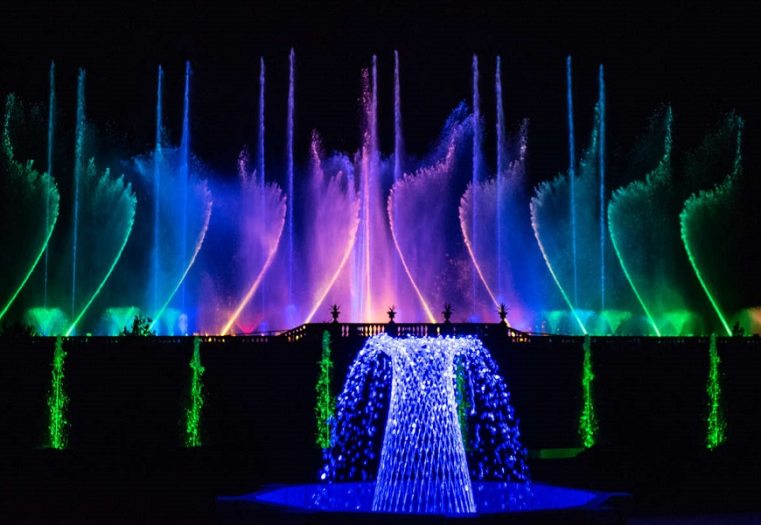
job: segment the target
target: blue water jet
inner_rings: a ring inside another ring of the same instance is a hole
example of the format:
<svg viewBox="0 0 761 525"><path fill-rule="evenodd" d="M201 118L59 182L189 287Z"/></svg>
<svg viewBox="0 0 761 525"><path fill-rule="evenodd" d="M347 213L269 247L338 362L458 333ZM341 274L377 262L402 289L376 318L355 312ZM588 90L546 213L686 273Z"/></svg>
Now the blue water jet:
<svg viewBox="0 0 761 525"><path fill-rule="evenodd" d="M157 77L156 112L155 137L155 141L153 161L153 189L154 195L153 218L153 239L152 262L152 285L151 308L151 312L157 312L160 306L158 290L160 277L159 269L160 253L160 200L161 178L162 141L163 133L163 90L164 74L162 66L158 65Z"/></svg>
<svg viewBox="0 0 761 525"><path fill-rule="evenodd" d="M258 176L259 184L263 186L265 182L265 65L263 57L260 57L259 88L258 124L258 141L257 162Z"/></svg>
<svg viewBox="0 0 761 525"><path fill-rule="evenodd" d="M606 292L605 251L605 241L607 234L605 212L605 117L606 108L605 105L605 95L604 74L603 65L599 65L599 98L598 102L599 114L599 153L598 157L599 167L599 222L600 258L600 284L601 302L600 311L605 310L606 306L605 296Z"/></svg>
<svg viewBox="0 0 761 525"><path fill-rule="evenodd" d="M478 58L474 53L472 64L472 93L473 115L473 142L472 165L472 178L471 182L473 189L477 186L480 175L481 153L481 144L482 140L480 124L480 101L478 83L479 79ZM471 316L475 316L476 310L476 293L477 273L475 268L471 269L472 305ZM472 221L471 242L477 246L478 223L477 225L477 207L474 202L472 213Z"/></svg>
<svg viewBox="0 0 761 525"><path fill-rule="evenodd" d="M56 99L55 96L55 64L51 61L49 72L49 103L48 124L47 157L47 171L49 176L46 180L46 184L45 223L49 225L50 209L50 186L53 175L53 159ZM46 247L44 258L44 274L43 297L43 305L47 309L48 291L48 283L49 249Z"/></svg>
<svg viewBox="0 0 761 525"><path fill-rule="evenodd" d="M403 176L402 169L403 141L400 82L399 59L398 51L394 50L394 158L393 181L395 185ZM393 276L394 289L398 291L399 283L400 262L396 253L394 257ZM396 214L395 210L393 219L395 223L397 219Z"/></svg>
<svg viewBox="0 0 761 525"><path fill-rule="evenodd" d="M181 241L181 245L179 257L181 261L179 267L182 267L188 259L187 239L188 221L188 202L190 147L190 123L189 119L191 66L190 61L186 61L185 66L185 79L183 103L183 113L182 134L180 148L180 177L182 206L181 209L182 227L179 233ZM180 290L180 297L181 309L185 311L185 284L183 279Z"/></svg>
<svg viewBox="0 0 761 525"><path fill-rule="evenodd" d="M259 185L263 188L265 184L265 168L266 164L265 141L265 96L266 74L265 63L263 57L260 57L259 88L258 125L258 135L257 168ZM263 312L267 304L267 283L263 282L260 288L259 299L260 297L260 307ZM258 204L260 222L264 220L261 211L265 206L265 194L262 190L260 201Z"/></svg>
<svg viewBox="0 0 761 525"><path fill-rule="evenodd" d="M294 220L295 208L294 181L294 159L293 155L294 141L294 101L295 79L295 53L292 47L289 54L289 78L286 145L287 151L287 246L288 252L287 267L287 304L290 310L294 304L293 297L294 255Z"/></svg>
<svg viewBox="0 0 761 525"><path fill-rule="evenodd" d="M76 316L77 266L77 254L79 219L79 189L82 177L85 170L84 151L85 129L86 124L85 119L85 86L86 74L84 69L79 69L77 88L77 101L76 114L75 137L74 178L73 215L72 256L71 297L71 313L72 317Z"/></svg>
<svg viewBox="0 0 761 525"><path fill-rule="evenodd" d="M575 149L574 126L572 85L572 60L569 54L566 61L567 107L569 151L569 175L571 241L572 257L573 279L573 286L574 308L578 303L578 282L577 259L576 218L575 191L575 176L576 166Z"/></svg>
<svg viewBox="0 0 761 525"><path fill-rule="evenodd" d="M496 200L497 198L496 213L497 260L497 294L499 301L504 297L503 278L503 262L502 231L504 211L503 208L503 175L506 169L506 129L504 116L502 82L501 73L501 57L497 55L496 62L495 85L497 124L496 125L497 147Z"/></svg>

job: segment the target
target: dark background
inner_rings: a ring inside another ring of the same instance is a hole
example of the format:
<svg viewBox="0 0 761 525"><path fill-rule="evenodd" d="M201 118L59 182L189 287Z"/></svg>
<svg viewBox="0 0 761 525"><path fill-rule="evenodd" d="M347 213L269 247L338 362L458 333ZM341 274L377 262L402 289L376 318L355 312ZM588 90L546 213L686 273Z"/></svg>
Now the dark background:
<svg viewBox="0 0 761 525"><path fill-rule="evenodd" d="M192 338L67 338L64 386L70 401L67 410L69 448L62 451L45 449L48 411L46 406L54 339L0 337L0 513L12 523L39 523L52 518L56 523L214 523L214 495L248 493L267 483L315 481L320 464L320 450L315 446L313 410L322 332L336 328L331 344L334 363L334 393L338 392L349 365L365 338L349 335L358 325L311 325L298 341L289 343L285 337L204 337L200 347L204 398L201 423L202 448L182 448L191 377ZM522 443L531 450L530 463L533 480L565 486L635 494L634 513L758 512L760 458L756 451L761 429L760 339L754 338L718 338L721 408L726 424L726 443L713 452L705 450L709 338L592 338L593 400L599 428L597 445L572 459L542 459L537 450L579 447L578 420L583 401L581 379L584 338L559 336L507 340L497 325L449 325L464 330L490 330L480 335L506 380L520 425Z"/></svg>
<svg viewBox="0 0 761 525"><path fill-rule="evenodd" d="M480 54L482 111L485 116L488 161L493 167L494 117L493 79L495 56L502 55L505 110L509 126L515 131L521 118L529 116L529 178L534 182L545 180L567 166L564 60L567 54L573 55L578 149L587 141L597 94L597 68L601 62L606 68L611 187L624 183L615 167L644 129L652 112L664 103L674 104L676 150L694 146L723 113L734 109L746 118L746 170L757 173L761 93L754 81L761 64L757 31L761 17L753 3L668 3L486 2L252 2L230 5L214 2L11 2L0 7L0 93L16 92L27 102L46 104L49 60L56 60L60 128L72 128L77 67L87 68L87 116L126 154L149 151L153 141L156 66L166 67L166 122L171 142L179 142L184 59L191 59L194 72L191 96L192 147L198 156L218 171L233 175L238 152L245 143L255 148L256 134L259 56L267 61L267 144L268 178L280 178L283 164L289 47L297 52L296 121L296 158L305 163L311 129L320 130L327 150L354 151L359 143L360 71L376 52L379 62L381 148L388 154L393 148L392 80L394 48L400 51L405 142L411 155L424 155L452 107L471 96L471 53Z"/></svg>

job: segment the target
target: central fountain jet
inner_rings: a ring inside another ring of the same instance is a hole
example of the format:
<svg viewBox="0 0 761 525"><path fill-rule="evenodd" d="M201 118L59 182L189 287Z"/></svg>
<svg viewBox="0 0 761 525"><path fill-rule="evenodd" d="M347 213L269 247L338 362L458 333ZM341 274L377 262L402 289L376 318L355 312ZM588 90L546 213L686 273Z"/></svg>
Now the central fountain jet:
<svg viewBox="0 0 761 525"><path fill-rule="evenodd" d="M370 338L352 363L342 393L337 399L331 447L325 451L325 463L320 478L331 485L339 482L334 489L327 489L319 505L340 505L333 492L354 483L365 495L361 508L378 512L451 515L493 511L496 507L515 508L515 502L508 501L526 488L529 475L516 418L508 390L495 362L479 339L472 337L397 337L381 334ZM502 503L484 496L484 483L496 483Z"/></svg>
<svg viewBox="0 0 761 525"><path fill-rule="evenodd" d="M414 338L396 339L389 338L381 350L391 357L392 369L391 398L372 510L384 512L447 513L475 513L476 509L458 415L455 391L454 356L468 345L469 339Z"/></svg>

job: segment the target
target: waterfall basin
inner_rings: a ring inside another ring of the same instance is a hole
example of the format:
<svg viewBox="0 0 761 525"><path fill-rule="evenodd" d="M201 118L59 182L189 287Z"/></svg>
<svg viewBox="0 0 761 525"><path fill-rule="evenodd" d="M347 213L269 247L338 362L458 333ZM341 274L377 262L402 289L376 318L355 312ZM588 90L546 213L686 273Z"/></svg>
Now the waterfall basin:
<svg viewBox="0 0 761 525"><path fill-rule="evenodd" d="M224 517L255 517L269 516L267 523L289 522L295 513L311 515L317 521L331 522L349 520L353 523L383 521L382 517L401 514L372 512L375 482L332 482L267 487L256 492L239 496L221 497L217 499L217 507L224 523L230 522ZM617 514L621 503L629 497L625 494L600 492L563 487L533 482L477 482L473 481L473 494L477 512L465 514L443 514L420 512L403 513L413 519L415 515L422 520L451 517L459 523L464 519L480 522L499 517L501 523L511 515L521 521L534 517L541 520L551 517L560 519L567 515Z"/></svg>

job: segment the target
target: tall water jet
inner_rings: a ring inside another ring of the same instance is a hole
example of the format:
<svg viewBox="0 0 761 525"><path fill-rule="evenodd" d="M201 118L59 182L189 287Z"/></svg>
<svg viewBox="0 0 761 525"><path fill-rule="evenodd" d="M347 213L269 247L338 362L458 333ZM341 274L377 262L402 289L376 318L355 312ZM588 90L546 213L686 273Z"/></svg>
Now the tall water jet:
<svg viewBox="0 0 761 525"><path fill-rule="evenodd" d="M202 247L210 220L212 208L211 194L204 180L200 178L204 171L203 165L194 158L191 151L190 95L192 71L190 62L186 62L184 70L184 88L182 94L182 133L179 146L167 144L164 117L164 68L157 69L157 80L155 144L150 153L133 158L132 169L143 178L152 190L151 228L152 246L145 282L144 295L140 300L140 305L153 322L150 328L166 326L166 330L159 328L161 335L176 335L174 323L181 318L192 321L185 297L186 279Z"/></svg>
<svg viewBox="0 0 761 525"><path fill-rule="evenodd" d="M157 79L156 112L155 135L155 143L153 157L153 189L154 195L153 218L153 242L152 265L152 275L151 279L152 285L151 307L153 312L157 311L159 307L159 295L158 291L160 276L159 268L160 254L160 217L161 173L163 127L163 90L164 74L162 66L158 66Z"/></svg>
<svg viewBox="0 0 761 525"><path fill-rule="evenodd" d="M402 176L402 165L403 145L402 122L401 100L400 81L400 68L398 51L394 50L394 55L394 160L393 179L395 184Z"/></svg>
<svg viewBox="0 0 761 525"><path fill-rule="evenodd" d="M294 141L294 108L295 72L295 53L292 47L289 54L289 73L288 104L286 137L287 159L287 204L288 208L287 221L287 308L293 309L294 246L294 215L296 210L295 203L294 180L294 159L293 155Z"/></svg>
<svg viewBox="0 0 761 525"><path fill-rule="evenodd" d="M496 291L498 296L498 300L503 301L503 275L502 218L504 213L503 208L503 174L506 168L505 159L506 152L505 125L504 116L502 82L501 67L501 57L497 56L496 61L495 84L496 108L496 135L497 139L496 150L497 154L496 193L496 228L497 260L497 286Z"/></svg>
<svg viewBox="0 0 761 525"><path fill-rule="evenodd" d="M191 66L190 61L186 61L185 66L185 78L183 104L183 110L182 133L180 149L180 178L182 206L181 208L182 228L179 233L180 237L180 255L181 265L183 265L187 259L187 246L188 216L190 145L190 122L189 118L190 100L190 88ZM180 291L180 300L182 309L185 310L185 284L183 278Z"/></svg>
<svg viewBox="0 0 761 525"><path fill-rule="evenodd" d="M74 178L73 208L72 261L71 286L71 314L73 318L76 314L77 272L77 258L79 223L79 195L81 179L85 170L84 151L85 129L85 69L79 69L77 89L76 123L75 130L75 145L74 168L73 172Z"/></svg>
<svg viewBox="0 0 761 525"><path fill-rule="evenodd" d="M403 142L402 125L401 96L400 83L400 68L398 51L396 49L394 52L394 156L393 183L395 184L402 178L402 168ZM399 275L400 267L398 257L394 257L394 265L393 284L395 290L399 291Z"/></svg>
<svg viewBox="0 0 761 525"><path fill-rule="evenodd" d="M599 125L598 141L599 147L598 161L599 183L599 230L600 252L600 312L604 311L606 307L605 295L606 293L605 252L607 233L605 215L606 204L605 185L605 123L606 115L605 90L603 64L599 66L598 86L599 90L598 103Z"/></svg>
<svg viewBox="0 0 761 525"><path fill-rule="evenodd" d="M371 250L371 242L378 233L373 222L375 218L372 213L373 208L370 204L371 192L379 188L380 184L378 168L379 155L378 132L378 106L377 69L377 55L372 55L371 85L368 129L369 137L367 167L368 187L368 235L366 245L367 251L365 255L365 281L366 285L364 318L369 320L372 314L373 269L373 258L374 254Z"/></svg>
<svg viewBox="0 0 761 525"><path fill-rule="evenodd" d="M264 186L265 180L265 79L265 65L263 57L260 57L259 88L258 121L258 136L257 167L259 184Z"/></svg>
<svg viewBox="0 0 761 525"><path fill-rule="evenodd" d="M265 63L263 57L260 57L259 86L258 123L258 136L257 167L259 186L264 187L266 178L265 175L266 159L265 144L265 94L266 76ZM260 307L263 312L267 304L266 289L266 283L262 283L260 298ZM260 202L258 204L258 209L263 210L264 206L264 194L262 191ZM259 220L264 220L262 215Z"/></svg>
<svg viewBox="0 0 761 525"><path fill-rule="evenodd" d="M574 123L572 86L572 60L570 54L566 60L566 82L567 92L566 96L567 102L569 161L569 169L568 173L570 192L570 208L571 242L573 277L573 303L578 305L578 282L577 259L576 218L575 187L575 169L576 165L575 150Z"/></svg>
<svg viewBox="0 0 761 525"><path fill-rule="evenodd" d="M378 185L374 169L377 107L375 85L375 76L377 72L377 58L373 55L371 69L362 71L362 104L364 112L364 125L362 147L359 155L360 169L360 232L356 252L356 258L353 278L355 291L352 309L354 318L368 321L372 316L372 303L371 256L373 252L374 228L373 198Z"/></svg>
<svg viewBox="0 0 761 525"><path fill-rule="evenodd" d="M473 116L473 141L472 164L472 172L471 183L474 188L477 185L480 177L481 151L481 144L482 140L480 118L480 109L478 57L474 53L472 63L472 94ZM476 291L477 273L475 268L472 268L471 275L472 299L471 316L475 316L476 308ZM478 242L478 221L476 220L478 211L474 204L472 211L472 228L470 236L474 244Z"/></svg>
<svg viewBox="0 0 761 525"><path fill-rule="evenodd" d="M49 73L48 125L47 148L47 165L48 181L46 184L46 192L47 196L45 206L45 216L46 224L50 222L51 203L49 193L53 175L53 162L55 118L56 101L55 96L55 64L51 61ZM46 247L44 260L43 307L47 308L48 295L49 255L48 249Z"/></svg>

